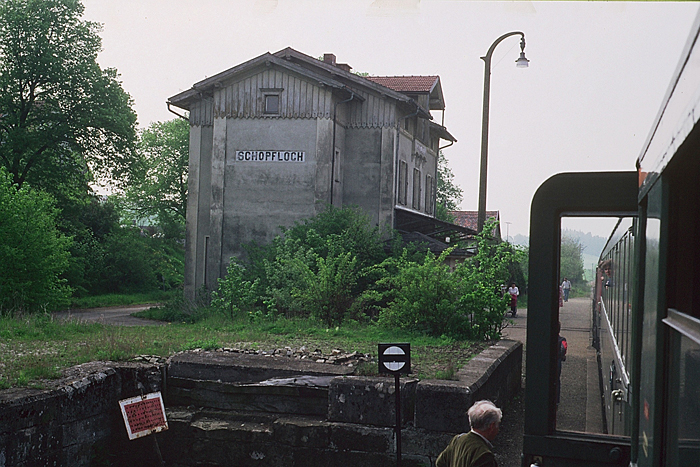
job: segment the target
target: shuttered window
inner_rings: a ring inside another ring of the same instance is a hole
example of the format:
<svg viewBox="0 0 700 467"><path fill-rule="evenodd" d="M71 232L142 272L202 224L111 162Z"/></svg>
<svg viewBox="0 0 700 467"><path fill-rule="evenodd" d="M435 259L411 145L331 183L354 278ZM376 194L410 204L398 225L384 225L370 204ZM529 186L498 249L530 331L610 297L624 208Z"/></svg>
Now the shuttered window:
<svg viewBox="0 0 700 467"><path fill-rule="evenodd" d="M413 196L412 205L413 209L420 210L421 204L421 174L420 169L414 168L413 177Z"/></svg>
<svg viewBox="0 0 700 467"><path fill-rule="evenodd" d="M398 203L403 205L407 205L407 191L408 187L407 170L407 163L404 161L400 161L399 168L399 182L398 191L399 189L398 198Z"/></svg>

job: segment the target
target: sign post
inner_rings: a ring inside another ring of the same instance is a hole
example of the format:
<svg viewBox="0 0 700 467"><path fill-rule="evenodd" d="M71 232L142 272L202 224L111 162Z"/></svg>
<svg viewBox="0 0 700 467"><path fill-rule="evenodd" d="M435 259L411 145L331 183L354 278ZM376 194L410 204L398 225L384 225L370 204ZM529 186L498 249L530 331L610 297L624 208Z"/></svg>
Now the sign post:
<svg viewBox="0 0 700 467"><path fill-rule="evenodd" d="M410 374L410 343L384 344L378 344L379 374L385 374L387 373L394 374L395 380L395 405L396 425L395 429L396 437L397 461L397 467L401 466L401 408L400 385L400 374Z"/></svg>
<svg viewBox="0 0 700 467"><path fill-rule="evenodd" d="M156 392L118 401L119 403L130 441L142 437L168 429L167 422L163 400L160 392ZM164 465L156 437L153 437L154 445L155 449L160 465Z"/></svg>

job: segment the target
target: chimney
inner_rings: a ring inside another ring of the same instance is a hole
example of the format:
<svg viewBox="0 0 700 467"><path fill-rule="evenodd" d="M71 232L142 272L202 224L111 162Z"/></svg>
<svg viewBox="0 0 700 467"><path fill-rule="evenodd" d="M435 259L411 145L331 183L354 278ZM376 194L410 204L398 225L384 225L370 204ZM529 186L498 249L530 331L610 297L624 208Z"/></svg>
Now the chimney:
<svg viewBox="0 0 700 467"><path fill-rule="evenodd" d="M323 62L334 66L336 65L336 56L333 54L324 54L323 57Z"/></svg>
<svg viewBox="0 0 700 467"><path fill-rule="evenodd" d="M347 72L350 72L351 68L351 66L347 64L337 64L336 66L341 69Z"/></svg>

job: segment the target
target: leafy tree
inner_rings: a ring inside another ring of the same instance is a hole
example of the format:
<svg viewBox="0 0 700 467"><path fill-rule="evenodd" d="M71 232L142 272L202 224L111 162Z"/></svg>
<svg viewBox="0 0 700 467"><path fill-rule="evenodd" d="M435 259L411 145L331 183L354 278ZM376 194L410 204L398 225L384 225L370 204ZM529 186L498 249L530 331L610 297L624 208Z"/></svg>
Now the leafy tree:
<svg viewBox="0 0 700 467"><path fill-rule="evenodd" d="M20 187L28 181L32 186L54 192L64 186L83 187L93 174L99 178L108 176L117 181L126 182L127 169L132 163L136 119L130 96L122 89L115 69L101 69L96 60L101 44L99 24L82 20L83 6L78 0L5 0L0 3L0 162L12 176L13 183Z"/></svg>
<svg viewBox="0 0 700 467"><path fill-rule="evenodd" d="M458 210L459 206L462 201L462 190L454 181L454 175L451 169L449 168L447 159L441 150L438 157L437 183L436 186L436 209L435 216L437 219L449 222L454 222L454 217L448 212Z"/></svg>
<svg viewBox="0 0 700 467"><path fill-rule="evenodd" d="M487 221L481 233L477 235L477 254L457 267L454 273L461 278L460 296L458 305L464 315L469 317L469 329L470 337L481 339L498 339L503 326L503 317L507 308L508 300L502 293L502 286L512 279L512 266L518 262L517 254L509 243L495 240L491 235L497 225L497 221Z"/></svg>
<svg viewBox="0 0 700 467"><path fill-rule="evenodd" d="M582 254L584 249L578 238L574 238L565 234L561 239L560 260L560 276L562 280L566 277L574 284L581 284L583 281L583 275L584 271Z"/></svg>
<svg viewBox="0 0 700 467"><path fill-rule="evenodd" d="M0 166L0 237L2 241L0 245L0 314L12 313L16 311L27 311L52 310L66 304L71 291L61 276L68 266L70 239L61 234L56 227L57 211L50 196L46 194L32 189L27 185L18 189L5 169Z"/></svg>
<svg viewBox="0 0 700 467"><path fill-rule="evenodd" d="M102 291L103 278L106 266L105 249L105 241L107 236L120 229L119 216L114 204L109 200L100 200L97 196L85 194L83 196L69 197L64 197L59 227L62 232L72 237L73 241L70 250L69 266L64 275L76 296L81 296Z"/></svg>
<svg viewBox="0 0 700 467"><path fill-rule="evenodd" d="M181 238L184 231L186 215L189 138L189 125L187 121L179 118L174 120L153 123L140 133L137 148L137 161L132 172L132 182L125 192L129 208L139 218L155 218L167 236Z"/></svg>

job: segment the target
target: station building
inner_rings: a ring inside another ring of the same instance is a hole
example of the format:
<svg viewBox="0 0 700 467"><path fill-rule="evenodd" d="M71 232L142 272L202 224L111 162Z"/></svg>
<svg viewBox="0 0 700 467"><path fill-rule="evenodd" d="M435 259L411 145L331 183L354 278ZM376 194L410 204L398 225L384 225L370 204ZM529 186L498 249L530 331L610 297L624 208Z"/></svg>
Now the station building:
<svg viewBox="0 0 700 467"><path fill-rule="evenodd" d="M434 219L438 153L441 143L457 141L444 126L433 121L432 111L444 117L445 103L439 76L364 77L351 72L350 65L337 63L335 55L327 54L320 60L288 48L275 53L267 53L199 82L168 100L168 106L189 111L190 145L186 240L185 295L191 299L202 286L213 291L218 278L223 277L231 257L245 255L241 245L251 242L268 243L280 232L280 226L288 226L323 211L328 206L360 206L376 226L407 232L418 232L433 238L474 234L471 230Z"/></svg>

